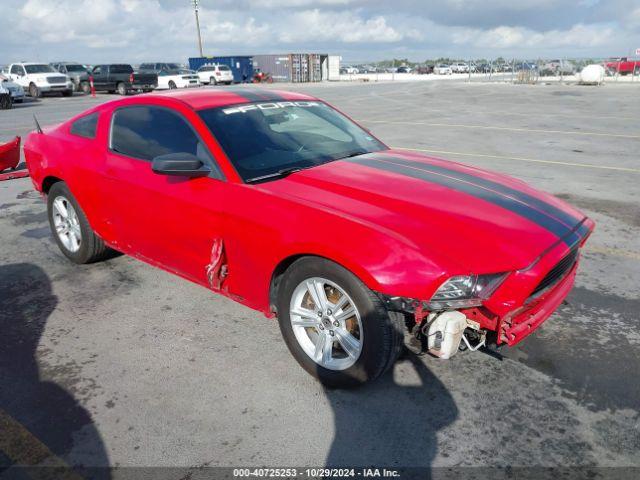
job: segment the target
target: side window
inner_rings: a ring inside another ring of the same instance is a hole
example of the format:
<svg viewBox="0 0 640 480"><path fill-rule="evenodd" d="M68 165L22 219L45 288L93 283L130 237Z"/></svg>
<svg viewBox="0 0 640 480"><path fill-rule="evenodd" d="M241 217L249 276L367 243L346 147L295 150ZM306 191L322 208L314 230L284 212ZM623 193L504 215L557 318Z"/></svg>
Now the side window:
<svg viewBox="0 0 640 480"><path fill-rule="evenodd" d="M91 139L95 138L98 118L98 112L81 117L73 122L71 126L70 131L72 134Z"/></svg>
<svg viewBox="0 0 640 480"><path fill-rule="evenodd" d="M101 66L98 66L94 68L92 72L93 75L97 75L101 74Z"/></svg>
<svg viewBox="0 0 640 480"><path fill-rule="evenodd" d="M15 74L18 75L22 74L22 70L20 66L16 65L13 65L11 68L11 74Z"/></svg>
<svg viewBox="0 0 640 480"><path fill-rule="evenodd" d="M157 156L175 153L187 153L195 156L205 163L211 166L217 179L223 177L207 149L185 120L178 115L165 108L146 106L136 106L118 109L114 112L112 121L110 147L114 151L121 154L143 160L150 161Z"/></svg>

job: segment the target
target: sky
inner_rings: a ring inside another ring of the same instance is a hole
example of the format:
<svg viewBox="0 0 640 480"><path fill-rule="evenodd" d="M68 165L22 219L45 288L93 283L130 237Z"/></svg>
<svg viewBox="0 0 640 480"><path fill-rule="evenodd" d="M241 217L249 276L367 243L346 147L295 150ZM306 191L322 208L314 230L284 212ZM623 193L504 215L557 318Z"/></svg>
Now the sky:
<svg viewBox="0 0 640 480"><path fill-rule="evenodd" d="M407 58L416 62L439 57L463 58L519 58L604 57L629 55L640 47L640 0L224 0L200 0L200 20L205 55L314 52L342 55L344 62L371 61L394 58ZM194 13L191 0L0 0L0 65L15 61L78 61L82 63L164 61L186 62L188 57L198 55Z"/></svg>

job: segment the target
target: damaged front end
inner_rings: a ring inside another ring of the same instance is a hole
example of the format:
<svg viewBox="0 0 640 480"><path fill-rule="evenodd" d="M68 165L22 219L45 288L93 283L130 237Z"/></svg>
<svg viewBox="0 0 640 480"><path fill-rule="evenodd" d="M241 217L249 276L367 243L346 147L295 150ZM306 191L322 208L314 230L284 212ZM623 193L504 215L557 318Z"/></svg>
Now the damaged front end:
<svg viewBox="0 0 640 480"><path fill-rule="evenodd" d="M588 234L582 238L580 243L568 248L557 245L555 253L548 253L538 258L526 268L507 273L483 275L453 276L443 283L428 301L410 298L378 294L389 311L401 312L404 316L408 330L412 335L412 343L408 346L418 353L428 352L440 358L450 358L459 350L468 349L474 351L488 345L503 345L514 346L540 326L562 303L573 287L580 259L580 248L586 241ZM589 232L594 228L590 223Z"/></svg>
<svg viewBox="0 0 640 480"><path fill-rule="evenodd" d="M407 346L416 353L422 354L427 352L442 359L449 359L460 350L465 349L475 351L486 345L488 330L481 327L481 324L460 310L433 310L430 302L423 301L401 297L392 297L382 294L378 294L385 304L388 310L402 313L405 318L405 323L408 331L411 336Z"/></svg>

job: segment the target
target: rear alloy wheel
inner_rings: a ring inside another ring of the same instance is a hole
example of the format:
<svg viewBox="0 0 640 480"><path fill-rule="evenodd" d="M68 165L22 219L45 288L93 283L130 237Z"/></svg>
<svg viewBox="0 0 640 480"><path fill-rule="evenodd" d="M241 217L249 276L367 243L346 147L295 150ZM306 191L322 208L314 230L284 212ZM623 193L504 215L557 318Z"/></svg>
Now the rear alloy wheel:
<svg viewBox="0 0 640 480"><path fill-rule="evenodd" d="M402 315L387 311L379 297L365 286L356 276L338 264L319 257L304 257L294 262L284 274L278 287L277 298L278 319L283 337L291 353L305 370L329 387L351 387L363 384L380 376L392 366L403 348L404 322Z"/></svg>
<svg viewBox="0 0 640 480"><path fill-rule="evenodd" d="M122 96L123 96L127 95L128 91L127 87L126 86L123 82L121 82L117 84L117 93Z"/></svg>
<svg viewBox="0 0 640 480"><path fill-rule="evenodd" d="M60 241L63 245L65 249L72 253L77 252L80 248L82 240L82 235L77 214L71 202L65 196L61 195L55 198L53 202L53 220L55 231Z"/></svg>
<svg viewBox="0 0 640 480"><path fill-rule="evenodd" d="M169 81L168 85L169 89L176 89L177 87L174 81Z"/></svg>
<svg viewBox="0 0 640 480"><path fill-rule="evenodd" d="M59 182L54 184L48 192L47 207L50 226L57 244L63 254L72 261L79 264L91 263L103 258L108 250L103 241L92 230L84 213L64 182Z"/></svg>

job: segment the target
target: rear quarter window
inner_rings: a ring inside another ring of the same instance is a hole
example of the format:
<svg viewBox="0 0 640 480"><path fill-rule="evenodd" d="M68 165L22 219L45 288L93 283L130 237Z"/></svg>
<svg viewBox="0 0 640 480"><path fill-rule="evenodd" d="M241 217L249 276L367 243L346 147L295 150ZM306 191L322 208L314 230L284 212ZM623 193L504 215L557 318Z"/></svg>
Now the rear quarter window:
<svg viewBox="0 0 640 480"><path fill-rule="evenodd" d="M98 114L97 112L82 117L76 120L71 124L70 133L74 135L91 139L94 139L96 135L97 124L98 118Z"/></svg>
<svg viewBox="0 0 640 480"><path fill-rule="evenodd" d="M109 69L110 73L133 73L133 69L130 65L126 65L125 64L121 65L111 65Z"/></svg>

